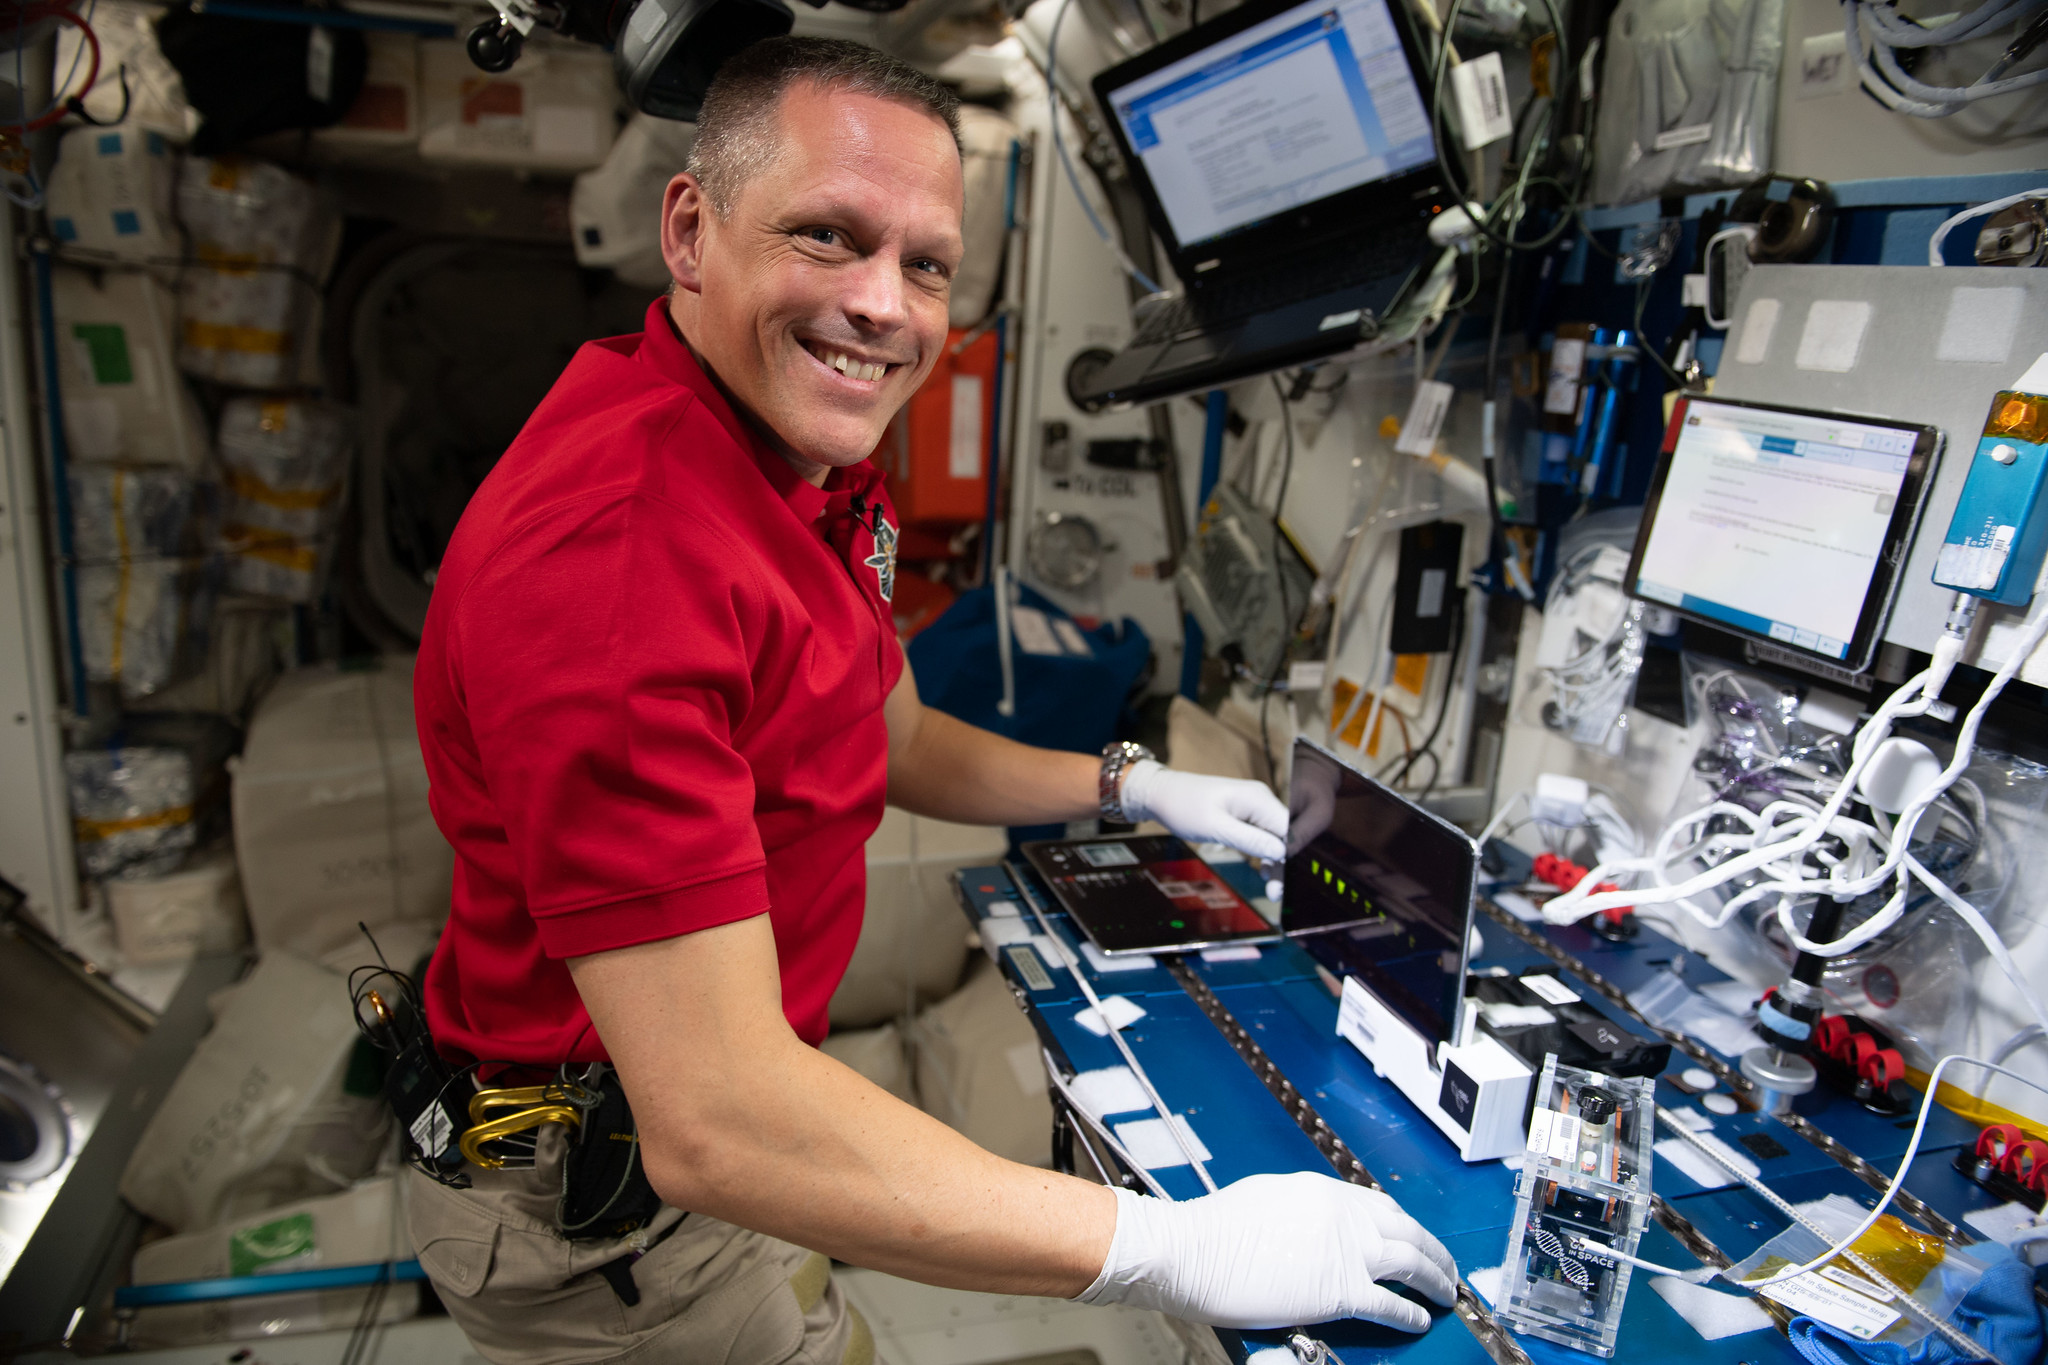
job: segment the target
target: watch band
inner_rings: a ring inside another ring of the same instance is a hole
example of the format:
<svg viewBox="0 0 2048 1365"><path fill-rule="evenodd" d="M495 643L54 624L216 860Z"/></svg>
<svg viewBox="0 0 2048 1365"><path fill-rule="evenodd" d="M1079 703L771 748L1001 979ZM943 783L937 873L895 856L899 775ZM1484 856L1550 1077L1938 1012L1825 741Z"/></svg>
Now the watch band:
<svg viewBox="0 0 2048 1365"><path fill-rule="evenodd" d="M1152 759L1156 756L1146 747L1131 741L1118 741L1104 746L1098 785L1099 807L1102 818L1122 823L1132 823L1124 810L1121 793L1122 779L1129 767L1141 760Z"/></svg>

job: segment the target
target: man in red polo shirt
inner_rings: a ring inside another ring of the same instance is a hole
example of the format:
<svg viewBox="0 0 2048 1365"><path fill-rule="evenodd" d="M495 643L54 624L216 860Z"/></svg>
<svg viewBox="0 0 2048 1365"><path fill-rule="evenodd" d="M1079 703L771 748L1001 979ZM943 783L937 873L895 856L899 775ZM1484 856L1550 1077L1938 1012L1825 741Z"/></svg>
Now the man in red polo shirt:
<svg viewBox="0 0 2048 1365"><path fill-rule="evenodd" d="M417 709L437 820L458 853L452 919L425 982L430 1021L443 1050L482 1067L528 1075L603 1061L617 1067L659 1211L624 1237L579 1239L562 1203L565 1130L544 1126L531 1169L473 1170L468 1190L415 1178L408 1213L416 1248L441 1297L483 1354L498 1362L867 1360L873 1341L831 1284L827 1255L946 1286L1137 1303L1224 1325L1284 1325L1353 1314L1420 1331L1428 1314L1373 1281L1392 1278L1448 1305L1456 1273L1442 1247L1384 1196L1319 1175L1258 1177L1178 1206L1000 1160L818 1052L829 1000L856 942L864 896L863 848L886 801L950 821L1029 825L1110 813L1278 858L1287 813L1261 785L1176 773L1125 749L1098 759L1023 747L921 707L888 615L895 534L869 453L945 345L948 284L961 256L962 179L951 95L917 72L853 43L783 38L749 48L725 67L704 106L690 168L667 188L662 244L676 287L649 311L645 333L586 345L471 502L441 567L417 670Z"/></svg>

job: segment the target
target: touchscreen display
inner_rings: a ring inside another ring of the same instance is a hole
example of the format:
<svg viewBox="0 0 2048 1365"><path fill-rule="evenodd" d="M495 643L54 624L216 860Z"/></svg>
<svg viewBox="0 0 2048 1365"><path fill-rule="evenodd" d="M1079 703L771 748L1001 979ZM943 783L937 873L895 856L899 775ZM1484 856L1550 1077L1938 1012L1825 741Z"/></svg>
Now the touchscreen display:
<svg viewBox="0 0 2048 1365"><path fill-rule="evenodd" d="M1475 896L1476 853L1470 839L1458 829L1304 741L1296 741L1290 788L1290 823L1281 926L1338 976L1355 976L1426 1039L1452 1042L1463 993L1468 924Z"/></svg>
<svg viewBox="0 0 2048 1365"><path fill-rule="evenodd" d="M1258 223L1295 207L1434 162L1429 120L1386 0L1310 0L1109 92L1108 102L1150 180L1183 247Z"/></svg>
<svg viewBox="0 0 2048 1365"><path fill-rule="evenodd" d="M1274 927L1178 837L1163 835L1087 841L1052 841L1024 845L1023 852L1060 904L1104 953L1150 951L1276 936Z"/></svg>
<svg viewBox="0 0 2048 1365"><path fill-rule="evenodd" d="M1923 429L1827 415L1693 399L1682 400L1675 413L1639 540L1631 591L1635 596L1859 670L1892 581L1887 546L1912 523L1908 503L1917 492L1916 459Z"/></svg>

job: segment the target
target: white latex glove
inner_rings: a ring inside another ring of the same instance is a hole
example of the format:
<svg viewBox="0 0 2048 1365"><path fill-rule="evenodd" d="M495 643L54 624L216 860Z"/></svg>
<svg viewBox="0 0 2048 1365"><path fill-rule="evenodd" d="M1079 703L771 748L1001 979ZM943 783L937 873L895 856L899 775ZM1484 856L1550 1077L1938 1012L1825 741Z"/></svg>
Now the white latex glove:
<svg viewBox="0 0 2048 1365"><path fill-rule="evenodd" d="M1448 1308L1456 1301L1456 1266L1443 1245L1385 1193L1316 1173L1253 1175L1202 1198L1172 1203L1116 1188L1119 1220L1103 1271L1078 1301L1094 1304L1123 1303L1214 1326L1243 1329L1303 1326L1344 1318L1359 1318L1415 1333L1431 1325L1428 1313L1375 1281L1399 1281Z"/></svg>
<svg viewBox="0 0 2048 1365"><path fill-rule="evenodd" d="M1122 779L1120 798L1124 813L1133 824L1152 818L1189 843L1212 841L1227 844L1250 856L1277 862L1285 857L1288 810L1262 782L1179 772L1147 758L1129 766Z"/></svg>

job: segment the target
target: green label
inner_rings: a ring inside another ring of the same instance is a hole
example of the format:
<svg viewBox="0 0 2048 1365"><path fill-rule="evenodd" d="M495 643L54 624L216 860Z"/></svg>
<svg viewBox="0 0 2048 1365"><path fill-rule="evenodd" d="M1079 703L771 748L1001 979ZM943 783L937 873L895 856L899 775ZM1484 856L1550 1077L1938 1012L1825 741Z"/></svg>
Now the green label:
<svg viewBox="0 0 2048 1365"><path fill-rule="evenodd" d="M124 329L117 324L95 323L74 324L73 333L85 354L95 382L101 385L130 384L135 380Z"/></svg>
<svg viewBox="0 0 2048 1365"><path fill-rule="evenodd" d="M229 1238L230 1275L235 1276L251 1275L282 1262L311 1257L316 1251L313 1216L308 1212L302 1212L275 1221L235 1231Z"/></svg>

